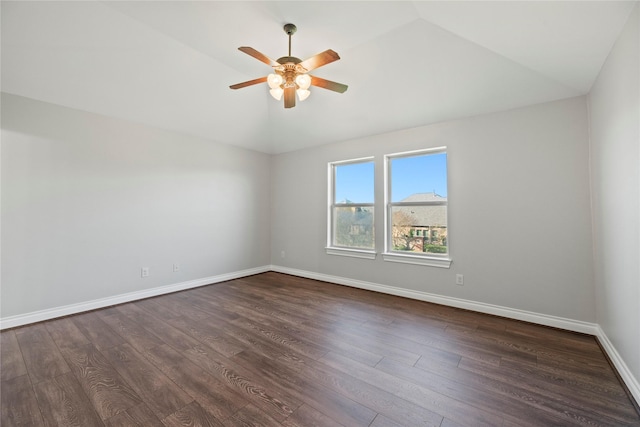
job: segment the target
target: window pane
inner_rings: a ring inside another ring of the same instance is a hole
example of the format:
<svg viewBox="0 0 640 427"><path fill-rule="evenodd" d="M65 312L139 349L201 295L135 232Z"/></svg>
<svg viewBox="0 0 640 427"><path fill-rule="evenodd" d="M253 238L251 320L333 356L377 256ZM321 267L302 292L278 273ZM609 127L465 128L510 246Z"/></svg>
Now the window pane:
<svg viewBox="0 0 640 427"><path fill-rule="evenodd" d="M442 197L446 199L447 195L447 176L446 153L437 153L406 157L390 158L391 176L391 202L414 201L435 201L424 199L427 197Z"/></svg>
<svg viewBox="0 0 640 427"><path fill-rule="evenodd" d="M359 163L340 165L335 165L335 203L374 203L374 162L367 162L365 163Z"/></svg>
<svg viewBox="0 0 640 427"><path fill-rule="evenodd" d="M394 206L391 210L392 219L391 236L391 249L395 251L437 253L447 254L447 206Z"/></svg>
<svg viewBox="0 0 640 427"><path fill-rule="evenodd" d="M374 249L373 207L339 207L334 209L334 240L333 245L336 246L369 249Z"/></svg>

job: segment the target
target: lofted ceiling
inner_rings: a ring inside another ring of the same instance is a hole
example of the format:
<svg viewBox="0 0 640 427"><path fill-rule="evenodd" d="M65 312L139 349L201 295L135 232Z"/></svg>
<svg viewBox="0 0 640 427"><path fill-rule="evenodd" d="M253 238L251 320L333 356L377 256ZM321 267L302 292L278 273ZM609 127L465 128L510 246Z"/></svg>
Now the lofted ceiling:
<svg viewBox="0 0 640 427"><path fill-rule="evenodd" d="M587 94L636 2L627 1L372 1L277 2L161 1L42 1L1 1L1 91L73 108L88 111L268 153L280 153L369 135ZM292 41L292 55L304 59L329 48L338 52L342 59L312 72L316 76L350 85L347 92L340 94L313 87L310 98L289 110L269 96L266 83L233 91L228 85L268 75L269 67L236 49L248 45L274 59L287 55L288 40L281 27L290 21L299 27Z"/></svg>

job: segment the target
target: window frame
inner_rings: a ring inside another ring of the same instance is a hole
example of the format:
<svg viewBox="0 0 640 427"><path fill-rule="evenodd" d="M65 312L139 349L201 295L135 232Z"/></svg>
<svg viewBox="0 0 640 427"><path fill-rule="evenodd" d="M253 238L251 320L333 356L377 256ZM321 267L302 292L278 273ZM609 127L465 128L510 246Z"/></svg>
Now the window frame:
<svg viewBox="0 0 640 427"><path fill-rule="evenodd" d="M327 254L368 259L375 259L376 255L375 230L375 170L376 168L374 155L360 158L330 162L328 164L328 197L327 228L327 245L325 249ZM374 235L374 247L370 249L340 246L334 244L335 228L335 214L336 208L345 207L360 208L364 207L369 208L374 212L374 221L373 225ZM374 170L372 183L374 192L374 200L370 203L336 203L336 167L359 163L372 163Z"/></svg>
<svg viewBox="0 0 640 427"><path fill-rule="evenodd" d="M392 211L394 207L403 206L447 206L447 236L449 236L449 213L448 204L449 198L447 193L447 201L419 202L392 202L392 196L391 191L392 179L391 160L399 158L438 154L443 153L448 154L446 146L389 154L384 156L384 245L383 260L393 262L422 265L445 268L449 268L452 262L451 255L450 239L447 238L447 254L440 254L420 252L411 252L397 251L393 250L392 233L393 228L392 223ZM447 154L447 185L448 183L448 156Z"/></svg>

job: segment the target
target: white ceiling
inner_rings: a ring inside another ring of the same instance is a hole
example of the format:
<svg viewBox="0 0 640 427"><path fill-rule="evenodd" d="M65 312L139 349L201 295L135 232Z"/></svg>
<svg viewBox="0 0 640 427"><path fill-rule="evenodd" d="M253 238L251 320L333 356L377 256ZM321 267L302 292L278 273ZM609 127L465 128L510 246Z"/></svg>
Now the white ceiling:
<svg viewBox="0 0 640 427"><path fill-rule="evenodd" d="M122 1L20 2L1 1L2 46L1 83L4 92L128 120L269 153L278 153L380 133L580 95L588 92L635 3L628 1L504 1L314 2ZM266 83L234 91L228 85L268 75L269 67L236 49L248 45L274 59L287 54L287 37L281 27L289 21L297 25L299 31L293 36L292 54L303 59L330 48L340 53L341 60L314 71L314 75L350 85L347 92L340 94L313 87L310 98L289 110L269 96Z"/></svg>

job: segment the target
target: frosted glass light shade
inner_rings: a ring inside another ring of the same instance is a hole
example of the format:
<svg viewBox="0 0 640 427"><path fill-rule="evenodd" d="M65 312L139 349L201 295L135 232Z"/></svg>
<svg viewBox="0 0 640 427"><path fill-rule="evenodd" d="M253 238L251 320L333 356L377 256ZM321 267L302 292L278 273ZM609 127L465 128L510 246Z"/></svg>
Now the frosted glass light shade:
<svg viewBox="0 0 640 427"><path fill-rule="evenodd" d="M283 83L283 79L281 75L273 73L269 74L267 78L267 82L270 88L273 89L279 88L282 83Z"/></svg>
<svg viewBox="0 0 640 427"><path fill-rule="evenodd" d="M269 92L273 98L279 101L280 101L283 95L284 91L282 88L278 87L271 89Z"/></svg>
<svg viewBox="0 0 640 427"><path fill-rule="evenodd" d="M309 88L311 84L311 78L309 75L305 74L301 74L297 76L296 77L295 81L299 88L300 89L305 90Z"/></svg>
<svg viewBox="0 0 640 427"><path fill-rule="evenodd" d="M296 92L300 101L303 101L309 97L310 93L310 91L305 89L297 89Z"/></svg>

